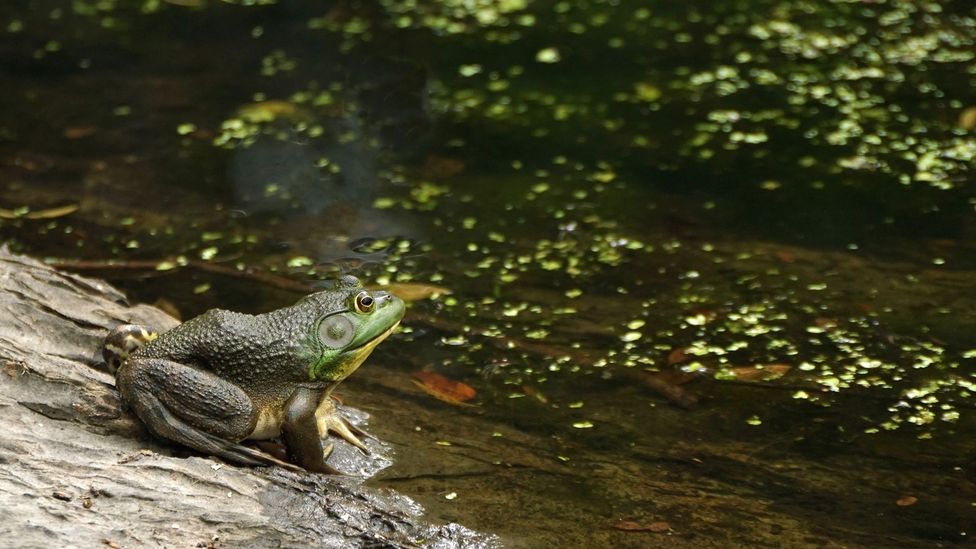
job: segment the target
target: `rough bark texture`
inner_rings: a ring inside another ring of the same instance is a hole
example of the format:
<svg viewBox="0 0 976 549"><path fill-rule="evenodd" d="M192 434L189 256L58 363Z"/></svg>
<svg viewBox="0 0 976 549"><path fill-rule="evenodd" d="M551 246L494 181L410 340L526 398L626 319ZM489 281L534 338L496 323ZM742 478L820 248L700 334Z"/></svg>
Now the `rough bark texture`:
<svg viewBox="0 0 976 549"><path fill-rule="evenodd" d="M454 524L435 526L423 522L419 505L392 491L364 487L360 478L297 474L274 468L239 468L153 441L135 418L122 409L111 377L98 368L100 343L107 330L122 322L146 324L164 329L177 323L161 311L147 306L128 307L122 294L103 282L57 272L37 262L0 249L0 493L0 504L5 518L0 523L0 540L19 547L49 547L110 545L191 547L196 546L390 546L485 547L497 545L496 540Z"/></svg>

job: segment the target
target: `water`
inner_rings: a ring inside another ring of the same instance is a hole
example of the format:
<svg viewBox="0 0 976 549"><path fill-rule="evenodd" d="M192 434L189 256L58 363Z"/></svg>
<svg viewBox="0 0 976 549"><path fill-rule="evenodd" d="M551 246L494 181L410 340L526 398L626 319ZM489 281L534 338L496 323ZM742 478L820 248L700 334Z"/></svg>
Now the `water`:
<svg viewBox="0 0 976 549"><path fill-rule="evenodd" d="M375 482L416 496L434 517L497 533L514 546L789 545L905 546L964 543L976 522L976 489L972 481L974 269L972 181L976 12L960 2L622 2L354 2L323 6L313 2L49 2L12 2L0 9L0 70L5 83L0 128L1 235L13 248L107 278L144 302L164 301L186 318L215 306L257 313L289 303L301 294L282 280L313 286L335 274L353 272L373 284L420 283L441 291L411 304L404 326L341 390L347 401L371 413L370 429L396 449L396 464ZM440 402L411 383L416 372L432 372L471 386L478 395L464 407ZM278 279L227 275L240 268L273 273Z"/></svg>

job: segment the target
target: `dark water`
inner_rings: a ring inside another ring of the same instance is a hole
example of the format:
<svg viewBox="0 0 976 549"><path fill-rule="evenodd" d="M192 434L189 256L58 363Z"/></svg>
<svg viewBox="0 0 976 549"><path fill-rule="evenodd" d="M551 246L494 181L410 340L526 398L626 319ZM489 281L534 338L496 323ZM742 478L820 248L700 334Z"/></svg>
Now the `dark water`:
<svg viewBox="0 0 976 549"><path fill-rule="evenodd" d="M6 2L0 10L0 198L2 238L15 249L105 277L147 303L163 300L186 318L214 306L257 312L285 305L301 294L280 284L283 278L311 285L349 271L374 284L409 283L441 288L437 296L413 302L404 326L346 386L348 401L372 412L374 430L397 447L398 463L376 482L415 495L434 517L497 533L511 545L904 546L965 544L976 523L973 427L976 343L973 162L976 157L976 11L968 2L866 1L637 2L417 1L338 2L63 1ZM474 406L447 405L418 390L410 376L432 371L475 388ZM277 275L275 280L227 273L250 269Z"/></svg>

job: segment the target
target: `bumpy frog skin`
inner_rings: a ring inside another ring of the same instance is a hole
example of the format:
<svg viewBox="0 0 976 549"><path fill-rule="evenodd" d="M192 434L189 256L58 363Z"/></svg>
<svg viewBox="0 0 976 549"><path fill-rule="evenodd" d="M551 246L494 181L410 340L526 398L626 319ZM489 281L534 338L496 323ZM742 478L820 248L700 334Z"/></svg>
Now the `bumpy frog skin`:
<svg viewBox="0 0 976 549"><path fill-rule="evenodd" d="M117 366L116 383L124 401L156 435L239 464L293 466L258 450L238 444L243 440L282 436L291 459L310 471L330 473L337 472L324 462L331 448L321 445L330 430L365 451L356 434L363 434L340 416L330 395L335 386L357 369L375 347L396 328L404 313L404 302L388 292L365 290L356 278L347 275L328 290L309 295L292 306L257 316L213 309L157 337L143 327L122 325L107 336L103 353L110 368Z"/></svg>

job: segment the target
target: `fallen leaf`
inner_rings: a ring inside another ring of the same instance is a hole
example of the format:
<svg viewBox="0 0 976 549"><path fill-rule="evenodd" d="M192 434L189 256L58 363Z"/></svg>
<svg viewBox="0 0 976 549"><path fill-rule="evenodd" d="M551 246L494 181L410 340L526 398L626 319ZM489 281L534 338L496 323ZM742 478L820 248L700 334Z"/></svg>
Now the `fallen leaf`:
<svg viewBox="0 0 976 549"><path fill-rule="evenodd" d="M968 107L961 112L958 119L958 126L965 130L971 130L976 128L976 107Z"/></svg>
<svg viewBox="0 0 976 549"><path fill-rule="evenodd" d="M780 250L774 253L775 257L784 263L794 263L796 259L795 255L790 252Z"/></svg>
<svg viewBox="0 0 976 549"><path fill-rule="evenodd" d="M401 282L402 283L391 283L374 289L383 289L399 297L405 301L410 302L417 301L430 298L436 295L445 295L453 293L447 288L430 284Z"/></svg>
<svg viewBox="0 0 976 549"><path fill-rule="evenodd" d="M428 394L440 400L454 405L473 406L465 402L472 399L477 395L476 389L462 382L456 381L439 374L432 372L421 371L413 374L413 382Z"/></svg>
<svg viewBox="0 0 976 549"><path fill-rule="evenodd" d="M694 408L697 404L697 398L689 394L675 383L668 379L669 375L664 373L639 372L638 375L639 380L650 389L677 406L687 409Z"/></svg>
<svg viewBox="0 0 976 549"><path fill-rule="evenodd" d="M757 365L731 368L730 371L738 381L768 381L780 378L791 370L791 366L786 364L769 364L767 365Z"/></svg>
<svg viewBox="0 0 976 549"><path fill-rule="evenodd" d="M547 403L549 402L546 396L537 389L531 386L527 385L522 385L521 388L524 394L531 397L535 398L539 401L543 403Z"/></svg>
<svg viewBox="0 0 976 549"><path fill-rule="evenodd" d="M896 501L896 505L904 507L914 505L918 501L917 497L909 495L903 495Z"/></svg>
<svg viewBox="0 0 976 549"><path fill-rule="evenodd" d="M462 173L465 169L465 163L461 160L432 154L427 157L425 163L424 172L428 177L439 178L448 178Z"/></svg>
<svg viewBox="0 0 976 549"><path fill-rule="evenodd" d="M677 347L672 350L669 354L667 358L667 364L672 365L683 363L689 360L690 358L685 352L685 347Z"/></svg>
<svg viewBox="0 0 976 549"><path fill-rule="evenodd" d="M90 136L97 132L97 128L93 126L76 126L72 127L66 127L63 131L63 136L67 139L78 139Z"/></svg>
<svg viewBox="0 0 976 549"><path fill-rule="evenodd" d="M662 521L658 521L645 524L634 521L621 521L612 526L616 529L626 531L643 531L659 533L667 532L671 530L669 523Z"/></svg>

